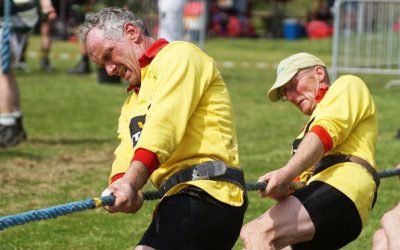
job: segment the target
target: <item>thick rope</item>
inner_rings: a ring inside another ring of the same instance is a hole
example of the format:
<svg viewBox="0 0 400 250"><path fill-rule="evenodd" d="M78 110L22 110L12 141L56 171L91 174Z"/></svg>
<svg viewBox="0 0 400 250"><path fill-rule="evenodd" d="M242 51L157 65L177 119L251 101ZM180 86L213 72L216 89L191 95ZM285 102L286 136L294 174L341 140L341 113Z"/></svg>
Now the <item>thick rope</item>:
<svg viewBox="0 0 400 250"><path fill-rule="evenodd" d="M386 178L400 175L400 168L397 168L393 169L389 169L382 171L378 173L379 178Z"/></svg>
<svg viewBox="0 0 400 250"><path fill-rule="evenodd" d="M94 198L76 202L69 203L48 208L45 209L35 210L15 215L0 217L0 231L12 226L21 225L29 222L43 220L52 218L56 218L60 216L82 211L101 207L114 204L115 200L114 196L110 195L99 198Z"/></svg>
<svg viewBox="0 0 400 250"><path fill-rule="evenodd" d="M30 222L35 221L43 220L52 218L56 218L60 216L91 209L107 206L114 204L115 200L115 196L110 195L99 198L94 198L76 202L69 203L48 208L45 209L35 210L19 214L1 217L0 218L0 231L13 226L20 225ZM247 191L254 191L266 189L267 183L263 182L258 182L256 183L246 183L246 187ZM400 169L389 169L378 173L380 178L385 178L400 175ZM148 191L143 193L144 200L154 200L162 198L162 194L158 191ZM290 189L299 189L305 185L302 183L293 182L290 187Z"/></svg>
<svg viewBox="0 0 400 250"><path fill-rule="evenodd" d="M11 25L11 0L3 0L3 16L4 14L2 27L1 48L1 61L2 71L5 75L6 74L10 72L11 64L11 52L10 47Z"/></svg>

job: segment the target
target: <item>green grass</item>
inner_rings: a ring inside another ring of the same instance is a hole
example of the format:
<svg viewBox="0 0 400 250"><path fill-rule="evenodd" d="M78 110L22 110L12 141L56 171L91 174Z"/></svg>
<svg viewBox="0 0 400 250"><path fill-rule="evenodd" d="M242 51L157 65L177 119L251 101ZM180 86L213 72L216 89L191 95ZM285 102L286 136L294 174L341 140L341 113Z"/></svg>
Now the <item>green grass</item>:
<svg viewBox="0 0 400 250"><path fill-rule="evenodd" d="M21 90L25 125L30 139L14 148L0 150L0 216L8 215L98 196L106 186L114 149L117 145L116 130L120 107L126 95L126 83L118 85L98 84L95 74L84 76L69 76L64 72L77 61L58 59L54 56L53 61L56 71L50 75L39 72L37 58L29 58L30 73L17 72ZM281 59L295 52L306 51L319 55L329 66L331 62L331 40L316 41L304 40L295 41L238 39L215 39L206 42L206 51L218 61L249 62L250 68L220 68L231 94L237 123L241 165L244 169L248 182L256 181L259 176L284 164L290 153L291 142L308 119L287 103L270 104L266 100L265 92L274 81L275 74L273 66ZM0 232L0 249L131 249L139 239L150 221L155 202L146 202L142 210L135 215L123 214L108 214L102 209L69 215L53 220L29 223L25 225L11 228ZM392 167L399 162L400 140L394 139L395 132L400 128L398 103L400 88L384 89L385 83L394 77L362 75L363 79L367 82L379 111L379 134L376 157L379 167L383 169ZM370 249L373 232L379 227L379 219L384 212L400 200L399 185L396 177L382 181L378 201L361 236L344 249ZM266 199L259 199L257 193L252 192L245 222L255 218L271 206L273 201ZM53 47L54 53L78 53L77 45L56 41ZM38 40L35 36L30 45L30 50L38 51ZM271 65L266 69L259 69L254 66L258 61ZM242 249L239 240L234 249Z"/></svg>

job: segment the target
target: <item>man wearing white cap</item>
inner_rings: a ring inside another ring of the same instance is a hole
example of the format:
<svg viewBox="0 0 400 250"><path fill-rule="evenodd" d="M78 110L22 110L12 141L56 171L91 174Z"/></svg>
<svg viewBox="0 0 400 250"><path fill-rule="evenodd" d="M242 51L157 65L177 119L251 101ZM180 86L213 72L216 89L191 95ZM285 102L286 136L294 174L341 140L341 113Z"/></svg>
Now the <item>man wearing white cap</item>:
<svg viewBox="0 0 400 250"><path fill-rule="evenodd" d="M261 216L242 227L241 236L246 249L280 249L286 247L296 249L339 249L357 238L365 224L375 202L379 181L375 168L376 164L374 159L377 136L377 118L375 105L369 92L363 81L357 77L350 75L342 76L331 86L325 65L319 58L307 53L298 53L281 61L278 67L276 81L268 92L269 101L288 100L310 118L303 130L293 143L292 156L282 168L263 175L258 180L268 182L266 190L261 191L261 196L275 199L279 202ZM289 184L295 179L304 182L306 186L289 194Z"/></svg>

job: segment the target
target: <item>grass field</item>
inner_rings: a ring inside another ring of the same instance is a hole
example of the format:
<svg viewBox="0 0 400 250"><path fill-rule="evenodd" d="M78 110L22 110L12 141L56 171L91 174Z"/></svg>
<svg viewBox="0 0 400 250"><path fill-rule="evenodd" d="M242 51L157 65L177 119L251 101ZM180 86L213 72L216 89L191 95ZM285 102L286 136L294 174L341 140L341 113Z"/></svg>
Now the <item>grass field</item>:
<svg viewBox="0 0 400 250"><path fill-rule="evenodd" d="M106 186L114 149L117 145L116 130L120 107L126 95L126 84L114 85L97 83L95 74L84 76L68 76L65 70L75 64L76 60L60 60L58 54L63 53L78 54L78 44L56 41L53 46L55 72L48 74L39 72L38 58L29 58L30 73L17 72L22 95L22 106L25 116L24 120L29 139L17 147L0 150L0 216L18 213L98 196ZM308 119L287 103L270 104L266 100L265 93L274 81L275 73L272 66L288 55L301 51L306 51L319 55L329 66L331 62L331 40L314 41L306 40L293 41L275 40L217 39L207 41L205 50L217 61L232 96L237 122L241 165L244 169L248 182L255 182L260 175L283 165L290 155L291 142ZM57 219L31 223L5 230L0 232L0 249L131 249L141 236L151 219L151 214L156 202L146 202L142 210L135 215L121 214L110 215L101 209L61 217ZM379 135L376 157L380 169L390 168L399 162L400 142L393 137L400 126L400 111L399 106L400 88L384 89L385 83L394 77L362 75L369 87L379 111ZM370 249L373 232L378 228L381 215L400 200L399 183L395 177L382 181L378 201L366 226L360 237L344 249ZM252 220L272 205L273 201L267 199L259 200L257 193L252 192L245 221ZM38 37L33 37L28 50L39 51ZM224 67L223 60L236 63L235 67ZM259 62L268 65L266 69L257 68ZM238 241L234 249L241 249L242 244ZM146 186L149 190L154 188Z"/></svg>

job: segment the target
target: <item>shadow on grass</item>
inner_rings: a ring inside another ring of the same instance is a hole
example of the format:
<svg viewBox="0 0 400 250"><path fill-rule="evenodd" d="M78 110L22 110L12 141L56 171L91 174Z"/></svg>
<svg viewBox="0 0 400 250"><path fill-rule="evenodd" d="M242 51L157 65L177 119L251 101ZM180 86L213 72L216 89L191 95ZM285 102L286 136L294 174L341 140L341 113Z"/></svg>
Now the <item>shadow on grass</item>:
<svg viewBox="0 0 400 250"><path fill-rule="evenodd" d="M71 138L51 138L47 139L39 138L33 138L27 140L15 147L5 148L0 148L0 163L10 160L15 159L23 159L36 161L40 161L44 159L49 157L49 153L50 151L58 155L57 151L58 152L64 152L63 147L76 146L80 148L91 148L106 144L115 144L116 140L115 138L81 138L77 139ZM45 151L48 153L43 153Z"/></svg>
<svg viewBox="0 0 400 250"><path fill-rule="evenodd" d="M58 139L39 139L33 138L35 139L28 139L27 143L34 145L80 145L97 144L110 143L115 141L115 139L107 138L98 139L94 138L71 139L60 138Z"/></svg>
<svg viewBox="0 0 400 250"><path fill-rule="evenodd" d="M39 161L43 159L43 156L36 153L29 152L17 150L13 149L14 150L7 149L9 150L4 150L3 154L4 153L8 155L4 155L4 160L10 160L16 158L22 158L32 160ZM1 153L1 149L0 151Z"/></svg>

